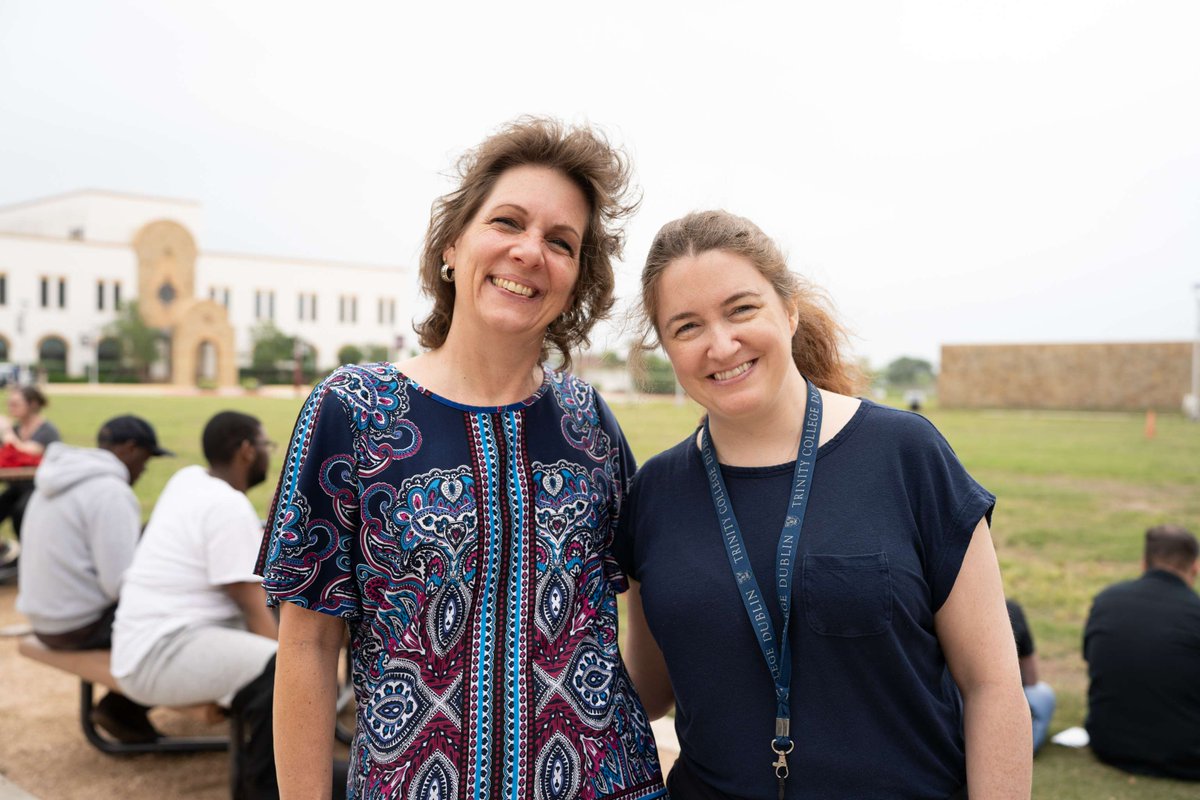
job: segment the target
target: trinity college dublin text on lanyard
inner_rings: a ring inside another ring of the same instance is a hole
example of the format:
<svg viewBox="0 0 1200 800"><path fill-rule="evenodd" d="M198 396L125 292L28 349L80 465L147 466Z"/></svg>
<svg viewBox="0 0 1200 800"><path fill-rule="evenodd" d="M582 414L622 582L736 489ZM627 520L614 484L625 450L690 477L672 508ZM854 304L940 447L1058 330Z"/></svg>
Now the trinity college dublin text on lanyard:
<svg viewBox="0 0 1200 800"><path fill-rule="evenodd" d="M752 569L717 460L707 419L701 439L701 452L727 555L748 616L775 685L777 706L775 735L770 744L776 758L773 765L778 782L780 800L784 798L784 786L788 773L786 757L795 747L790 734L790 698L791 654L788 643L792 581L796 550L803 522L814 472L822 418L822 401L818 389L806 379L808 394L802 434L795 466L794 479L787 515L778 541L775 582L779 607L782 615L782 631L777 636Z"/></svg>

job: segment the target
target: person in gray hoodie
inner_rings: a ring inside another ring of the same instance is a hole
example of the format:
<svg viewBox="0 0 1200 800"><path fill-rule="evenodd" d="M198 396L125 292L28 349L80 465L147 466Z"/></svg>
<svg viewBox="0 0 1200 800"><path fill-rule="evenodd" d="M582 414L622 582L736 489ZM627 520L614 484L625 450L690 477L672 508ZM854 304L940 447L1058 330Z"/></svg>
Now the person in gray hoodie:
<svg viewBox="0 0 1200 800"><path fill-rule="evenodd" d="M99 429L96 448L80 448L57 442L48 446L34 478L34 492L25 512L17 607L29 620L36 637L49 648L67 650L110 649L112 626L123 575L131 562L141 529L141 508L132 488L152 456L174 455L160 446L153 427L141 417L126 415L111 419ZM158 735L146 718L146 708L111 692L93 710L94 721L121 741L149 741Z"/></svg>

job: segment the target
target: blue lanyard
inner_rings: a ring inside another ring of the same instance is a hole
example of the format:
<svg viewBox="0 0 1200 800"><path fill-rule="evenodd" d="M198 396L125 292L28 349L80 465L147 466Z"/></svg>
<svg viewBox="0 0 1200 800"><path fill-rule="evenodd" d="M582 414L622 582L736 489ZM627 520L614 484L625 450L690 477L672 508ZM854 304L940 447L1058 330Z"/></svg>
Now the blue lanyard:
<svg viewBox="0 0 1200 800"><path fill-rule="evenodd" d="M788 510L777 548L775 584L782 620L782 632L777 636L753 571L719 466L706 419L701 440L701 452L728 559L750 622L775 685L777 707L775 736L770 744L778 759L774 764L782 797L783 781L787 776L786 756L795 747L790 735L790 698L791 654L788 644L791 599L796 550L806 510L813 478L822 417L822 401L818 389L806 379L808 396Z"/></svg>

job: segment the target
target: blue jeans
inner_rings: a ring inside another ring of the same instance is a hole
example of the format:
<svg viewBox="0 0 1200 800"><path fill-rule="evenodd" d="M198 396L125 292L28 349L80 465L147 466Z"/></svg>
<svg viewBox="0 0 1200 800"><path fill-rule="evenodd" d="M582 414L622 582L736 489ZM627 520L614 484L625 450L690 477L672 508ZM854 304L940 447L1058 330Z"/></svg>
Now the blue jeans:
<svg viewBox="0 0 1200 800"><path fill-rule="evenodd" d="M1036 684L1023 687L1031 710L1033 735L1033 749L1035 754L1046 740L1051 719L1056 706L1056 696L1053 688L1043 681Z"/></svg>

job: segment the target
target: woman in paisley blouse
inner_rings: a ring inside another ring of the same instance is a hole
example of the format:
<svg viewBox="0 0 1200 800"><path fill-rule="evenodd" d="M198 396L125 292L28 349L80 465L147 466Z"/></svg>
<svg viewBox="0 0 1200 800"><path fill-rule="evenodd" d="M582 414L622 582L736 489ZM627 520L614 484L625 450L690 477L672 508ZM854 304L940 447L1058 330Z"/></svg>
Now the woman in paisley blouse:
<svg viewBox="0 0 1200 800"><path fill-rule="evenodd" d="M272 510L262 567L269 598L282 607L276 689L277 764L282 797L317 797L329 783L338 656L348 626L358 709L347 796L359 798L645 798L665 796L648 721L619 656L615 594L625 583L608 547L634 467L631 453L610 410L591 387L567 373L571 353L612 305L613 259L623 243L619 224L637 205L625 199L630 169L624 156L591 128L569 128L547 119L522 117L460 160L461 185L435 203L421 265L422 286L435 307L416 329L427 352L402 363L341 367L314 390L298 419ZM560 370L545 366L552 352L562 361Z"/></svg>

